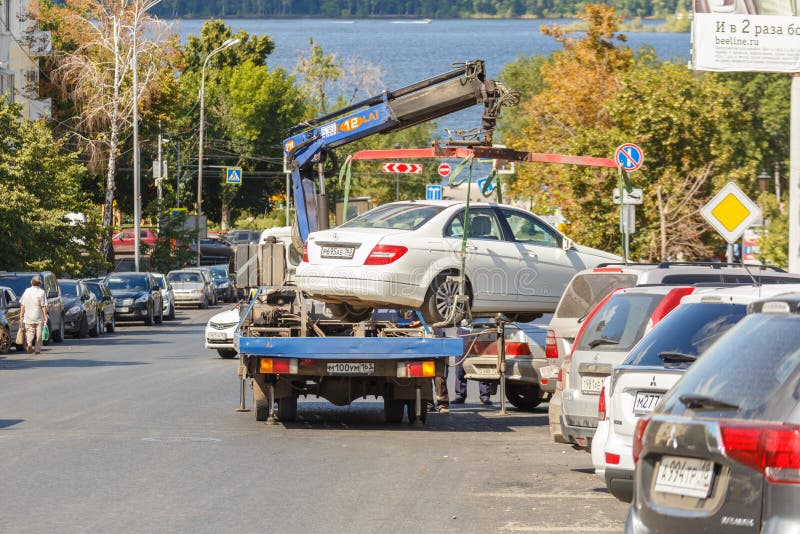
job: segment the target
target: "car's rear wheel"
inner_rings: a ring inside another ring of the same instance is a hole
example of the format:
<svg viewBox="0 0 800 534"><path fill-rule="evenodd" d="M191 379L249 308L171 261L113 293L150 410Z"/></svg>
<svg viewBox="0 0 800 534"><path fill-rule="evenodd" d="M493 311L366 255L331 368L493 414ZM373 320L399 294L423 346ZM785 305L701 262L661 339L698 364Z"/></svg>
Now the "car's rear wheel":
<svg viewBox="0 0 800 534"><path fill-rule="evenodd" d="M5 354L10 351L11 343L11 337L10 330L3 326L0 330L0 354Z"/></svg>
<svg viewBox="0 0 800 534"><path fill-rule="evenodd" d="M162 324L164 319L163 304L159 306L159 311L158 315L154 318L156 324Z"/></svg>
<svg viewBox="0 0 800 534"><path fill-rule="evenodd" d="M201 309L207 309L209 306L208 300L206 296L204 296L202 301L201 302L198 307Z"/></svg>
<svg viewBox="0 0 800 534"><path fill-rule="evenodd" d="M174 303L170 302L169 305L169 310L168 314L166 318L169 320L174 320L175 318L175 308Z"/></svg>
<svg viewBox="0 0 800 534"><path fill-rule="evenodd" d="M531 410L538 406L544 399L544 394L538 385L533 384L506 382L505 398L515 407L522 410Z"/></svg>
<svg viewBox="0 0 800 534"><path fill-rule="evenodd" d="M423 303L421 311L424 319L429 323L441 323L446 321L451 324L460 322L467 314L469 303L470 294L468 281L466 284L465 291L468 301L463 304L457 304L457 297L459 293L459 282L456 280L450 280L450 275L445 273L441 273L433 280ZM454 306L458 307L452 312Z"/></svg>
<svg viewBox="0 0 800 534"><path fill-rule="evenodd" d="M97 337L101 335L102 333L102 326L103 322L101 319L100 314L96 315L96 320L94 328L88 333L92 337Z"/></svg>
<svg viewBox="0 0 800 534"><path fill-rule="evenodd" d="M60 343L64 341L65 337L65 328L63 315L62 315L58 329L54 331L51 323L49 327L51 334L50 338L55 342Z"/></svg>
<svg viewBox="0 0 800 534"><path fill-rule="evenodd" d="M220 357L224 359L230 359L235 358L238 354L236 350L232 349L217 349L217 351Z"/></svg>
<svg viewBox="0 0 800 534"><path fill-rule="evenodd" d="M344 303L338 303L336 304L328 304L327 306L331 312L332 316L339 321L355 323L367 320L372 316L373 310L372 308L356 308Z"/></svg>
<svg viewBox="0 0 800 534"><path fill-rule="evenodd" d="M106 324L106 331L109 332L114 332L116 328L116 323L115 314L112 314L111 318L111 322Z"/></svg>

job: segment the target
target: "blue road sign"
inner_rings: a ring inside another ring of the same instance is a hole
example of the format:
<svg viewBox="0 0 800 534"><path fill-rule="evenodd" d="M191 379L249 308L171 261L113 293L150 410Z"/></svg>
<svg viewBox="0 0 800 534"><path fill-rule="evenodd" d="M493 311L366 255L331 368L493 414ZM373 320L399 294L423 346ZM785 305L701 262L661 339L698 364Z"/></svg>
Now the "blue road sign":
<svg viewBox="0 0 800 534"><path fill-rule="evenodd" d="M485 184L488 178L481 178L476 181L476 184L480 192L483 192ZM493 180L490 184L488 188L485 192L485 194L492 193L495 189L496 184L496 180Z"/></svg>
<svg viewBox="0 0 800 534"><path fill-rule="evenodd" d="M226 167L226 173L227 183L234 183L239 184L242 180L242 169L239 167Z"/></svg>
<svg viewBox="0 0 800 534"><path fill-rule="evenodd" d="M442 191L443 189L441 185L429 184L426 187L426 200L442 200Z"/></svg>
<svg viewBox="0 0 800 534"><path fill-rule="evenodd" d="M631 172L640 168L643 162L643 151L638 145L631 143L625 143L617 148L615 152L614 158L618 166L626 171Z"/></svg>

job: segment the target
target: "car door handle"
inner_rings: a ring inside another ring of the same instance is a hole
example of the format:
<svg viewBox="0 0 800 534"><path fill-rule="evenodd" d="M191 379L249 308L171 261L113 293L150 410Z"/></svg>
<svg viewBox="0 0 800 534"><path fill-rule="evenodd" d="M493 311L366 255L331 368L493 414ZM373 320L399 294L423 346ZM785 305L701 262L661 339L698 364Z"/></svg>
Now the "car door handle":
<svg viewBox="0 0 800 534"><path fill-rule="evenodd" d="M478 249L478 247L474 245L467 245L465 248L470 251L477 251Z"/></svg>

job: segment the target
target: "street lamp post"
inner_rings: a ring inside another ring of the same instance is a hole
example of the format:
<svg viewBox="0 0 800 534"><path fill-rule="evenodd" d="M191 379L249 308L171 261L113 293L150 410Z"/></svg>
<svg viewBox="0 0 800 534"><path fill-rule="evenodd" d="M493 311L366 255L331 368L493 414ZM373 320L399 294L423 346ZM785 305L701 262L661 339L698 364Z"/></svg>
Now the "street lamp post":
<svg viewBox="0 0 800 534"><path fill-rule="evenodd" d="M201 248L200 244L202 236L202 231L200 225L200 219L202 211L202 184L203 174L204 130L205 120L204 105L205 83L205 70L210 58L216 54L226 49L239 43L240 39L234 39L232 38L227 40L220 46L209 53L205 59L201 71L201 84L199 96L200 106L199 142L198 153L198 175L197 198L197 206L195 220L197 234L196 241L197 258L196 263L199 268L201 262Z"/></svg>

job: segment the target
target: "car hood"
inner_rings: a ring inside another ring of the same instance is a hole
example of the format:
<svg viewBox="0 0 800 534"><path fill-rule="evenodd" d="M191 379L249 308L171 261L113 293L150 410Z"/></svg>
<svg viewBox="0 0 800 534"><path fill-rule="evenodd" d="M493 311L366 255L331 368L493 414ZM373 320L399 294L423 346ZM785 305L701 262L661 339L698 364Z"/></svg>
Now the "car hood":
<svg viewBox="0 0 800 534"><path fill-rule="evenodd" d="M65 310L66 310L76 305L80 305L80 299L77 297L66 297L64 298L63 299L63 306Z"/></svg>
<svg viewBox="0 0 800 534"><path fill-rule="evenodd" d="M240 318L239 310L236 308L224 311L215 315L210 318L210 322L221 324L231 323L238 322Z"/></svg>
<svg viewBox="0 0 800 534"><path fill-rule="evenodd" d="M574 247L579 253L594 256L598 258L616 262L621 262L623 257L598 249L577 244L573 244Z"/></svg>
<svg viewBox="0 0 800 534"><path fill-rule="evenodd" d="M126 299L131 298L135 299L143 296L147 296L149 293L146 291L122 291L116 290L118 291L112 291L112 295L117 299Z"/></svg>

